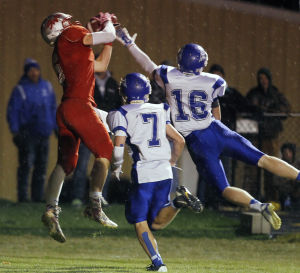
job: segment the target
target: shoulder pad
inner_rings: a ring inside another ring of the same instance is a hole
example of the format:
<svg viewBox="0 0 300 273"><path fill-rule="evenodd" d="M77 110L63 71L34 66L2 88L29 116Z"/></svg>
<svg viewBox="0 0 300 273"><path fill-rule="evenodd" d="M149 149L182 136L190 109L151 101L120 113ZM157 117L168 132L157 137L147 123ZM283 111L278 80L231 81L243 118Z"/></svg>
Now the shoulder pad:
<svg viewBox="0 0 300 273"><path fill-rule="evenodd" d="M81 41L84 36L90 32L85 28L81 26L77 25L73 25L69 27L62 32L61 37L64 38L70 42L76 42Z"/></svg>

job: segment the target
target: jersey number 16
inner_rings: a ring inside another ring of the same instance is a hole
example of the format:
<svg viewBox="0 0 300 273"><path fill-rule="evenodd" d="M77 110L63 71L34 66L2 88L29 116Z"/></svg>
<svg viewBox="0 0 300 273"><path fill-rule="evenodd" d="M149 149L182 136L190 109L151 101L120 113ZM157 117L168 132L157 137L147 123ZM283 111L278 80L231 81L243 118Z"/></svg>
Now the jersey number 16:
<svg viewBox="0 0 300 273"><path fill-rule="evenodd" d="M203 102L207 101L208 97L207 93L205 91L197 90L192 90L188 95L188 101L189 107L191 111L192 117L196 120L201 120L206 119L208 115L208 111L206 110L207 104ZM180 89L175 89L171 91L172 96L174 96L176 101L179 114L175 116L177 122L190 120L190 115L184 112L184 110L182 102L182 90Z"/></svg>

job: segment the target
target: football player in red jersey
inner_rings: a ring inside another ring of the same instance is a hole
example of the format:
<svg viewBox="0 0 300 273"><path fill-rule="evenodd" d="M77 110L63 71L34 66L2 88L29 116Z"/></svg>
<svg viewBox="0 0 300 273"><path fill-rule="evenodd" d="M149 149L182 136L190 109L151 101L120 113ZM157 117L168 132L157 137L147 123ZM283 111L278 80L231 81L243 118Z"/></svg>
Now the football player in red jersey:
<svg viewBox="0 0 300 273"><path fill-rule="evenodd" d="M64 178L73 171L77 163L80 140L95 154L95 160L91 175L89 199L89 204L85 210L85 215L107 227L116 228L117 224L110 220L102 210L101 203L102 189L106 179L112 153L113 147L110 137L101 120L94 110L96 105L93 98L95 81L94 72L106 71L110 60L112 49L112 43L116 37L113 22L116 23L116 17L108 13L101 13L91 19L85 28L78 22L73 22L71 15L57 12L48 16L42 23L41 32L44 39L49 45L54 46L53 57L53 65L59 80L63 87L63 97L57 111L57 123L59 128L58 149L58 161L49 179L46 191L46 210L42 217L44 223L49 230L49 234L53 239L64 243L66 239L60 227L58 217L61 210L58 204L59 197L63 183ZM98 58L94 61L94 55L90 46L104 43L104 47Z"/></svg>

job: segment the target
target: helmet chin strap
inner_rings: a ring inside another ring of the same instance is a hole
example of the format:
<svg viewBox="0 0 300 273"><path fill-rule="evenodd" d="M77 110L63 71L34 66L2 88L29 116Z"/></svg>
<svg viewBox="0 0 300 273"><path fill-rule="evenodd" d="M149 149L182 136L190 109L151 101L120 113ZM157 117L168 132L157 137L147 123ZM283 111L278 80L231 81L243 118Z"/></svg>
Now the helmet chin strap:
<svg viewBox="0 0 300 273"><path fill-rule="evenodd" d="M143 100L133 100L128 103L130 104L138 104L145 103L145 101Z"/></svg>

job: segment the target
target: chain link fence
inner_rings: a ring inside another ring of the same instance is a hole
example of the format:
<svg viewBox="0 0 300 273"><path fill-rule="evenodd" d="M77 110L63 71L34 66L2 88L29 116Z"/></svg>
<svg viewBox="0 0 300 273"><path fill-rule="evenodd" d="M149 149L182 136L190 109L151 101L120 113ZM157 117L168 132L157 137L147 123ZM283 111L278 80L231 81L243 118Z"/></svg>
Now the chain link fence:
<svg viewBox="0 0 300 273"><path fill-rule="evenodd" d="M300 132L300 113L292 113L288 114L280 113L265 113L259 118L255 117L251 114L244 113L239 116L236 123L236 131L248 139L258 148L267 154L283 158L280 149L283 144L290 143L295 147L295 157L292 163L295 167L299 168L300 156L300 140L299 136ZM239 161L229 159L223 159L224 167L231 185L245 189L247 191L258 199L268 201L275 201L284 206L287 198L294 194L296 197L294 198L297 203L297 197L296 192L299 191L299 201L300 199L300 187L296 188L293 186L292 181L285 181L283 178L278 184L278 178L263 170L255 166L251 166ZM278 127L281 123L282 128L278 136L275 132L277 128L274 128L274 136L265 137L261 131L264 122L266 122L266 118L272 123L275 119L280 120Z"/></svg>

